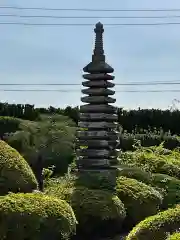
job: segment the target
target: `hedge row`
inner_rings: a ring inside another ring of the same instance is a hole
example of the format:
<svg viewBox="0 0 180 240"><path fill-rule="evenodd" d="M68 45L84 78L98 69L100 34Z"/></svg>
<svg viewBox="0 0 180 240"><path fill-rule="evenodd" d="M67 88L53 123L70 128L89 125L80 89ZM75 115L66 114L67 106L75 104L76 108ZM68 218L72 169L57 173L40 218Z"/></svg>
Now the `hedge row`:
<svg viewBox="0 0 180 240"><path fill-rule="evenodd" d="M18 130L19 130L20 122L21 124L22 120L17 118L2 116L0 116L0 137L3 138L3 136L7 133L12 133Z"/></svg>
<svg viewBox="0 0 180 240"><path fill-rule="evenodd" d="M120 136L120 143L119 147L123 150L121 151L130 151L134 150L133 147L135 140L140 140L143 147L147 147L151 146L160 145L163 141L164 143L164 147L171 150L176 148L179 147L180 147L180 138L176 136L166 135L162 135L144 134L135 134L125 133L121 135Z"/></svg>

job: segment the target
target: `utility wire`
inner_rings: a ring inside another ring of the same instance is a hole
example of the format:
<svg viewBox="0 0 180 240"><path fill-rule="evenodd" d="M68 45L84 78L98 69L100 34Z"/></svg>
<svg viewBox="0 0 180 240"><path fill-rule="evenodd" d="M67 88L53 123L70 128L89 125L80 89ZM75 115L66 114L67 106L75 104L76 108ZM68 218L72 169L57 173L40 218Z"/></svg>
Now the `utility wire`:
<svg viewBox="0 0 180 240"><path fill-rule="evenodd" d="M68 89L64 90L60 89L0 89L0 92L67 92L65 93L77 92L81 93L80 90ZM171 89L173 90L141 90L143 91L139 90L118 90L114 92L129 93L158 93L162 92L160 93L173 92L180 92L180 88L179 90L175 89Z"/></svg>
<svg viewBox="0 0 180 240"><path fill-rule="evenodd" d="M67 24L69 23L34 23L16 22L0 22L0 25L16 25L33 26L69 26L73 27L84 26L94 26L94 23L90 24L82 23L74 23L76 24L71 23ZM164 23L118 23L102 24L105 26L155 26L176 25L180 25L180 22L168 22Z"/></svg>
<svg viewBox="0 0 180 240"><path fill-rule="evenodd" d="M62 16L44 15L26 15L8 14L0 14L0 17L11 17L28 18L44 18L61 19L94 19L98 18L111 19L163 19L176 18L180 18L180 15L176 15L158 16Z"/></svg>
<svg viewBox="0 0 180 240"><path fill-rule="evenodd" d="M180 9L171 8L163 9L98 9L80 8L55 8L37 7L26 7L8 6L0 6L0 9L6 9L23 10L35 10L52 11L77 11L94 12L176 12L180 11Z"/></svg>
<svg viewBox="0 0 180 240"><path fill-rule="evenodd" d="M0 83L0 86L80 86L83 84L79 83ZM159 82L154 81L150 82L137 82L121 83L115 83L116 86L132 86L155 85L180 85L180 82L175 81L169 82Z"/></svg>

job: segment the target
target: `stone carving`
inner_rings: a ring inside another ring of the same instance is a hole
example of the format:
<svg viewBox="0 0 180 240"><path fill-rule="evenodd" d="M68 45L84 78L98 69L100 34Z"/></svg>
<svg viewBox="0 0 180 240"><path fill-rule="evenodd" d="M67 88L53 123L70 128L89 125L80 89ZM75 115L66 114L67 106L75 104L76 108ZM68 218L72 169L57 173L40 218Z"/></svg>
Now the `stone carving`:
<svg viewBox="0 0 180 240"><path fill-rule="evenodd" d="M82 90L82 94L88 95L81 98L81 101L88 104L80 106L80 120L78 125L79 129L77 132L77 165L80 170L96 170L115 169L117 164L117 159L118 151L116 148L119 142L118 140L116 107L112 106L111 104L116 102L116 99L111 97L116 92L110 89L116 85L110 81L114 80L114 76L109 74L115 70L105 62L105 58L103 46L103 31L104 33L103 25L99 22L94 30L96 35L94 53L92 56L92 60L83 70L87 73L82 76L86 80L81 84L87 88Z"/></svg>

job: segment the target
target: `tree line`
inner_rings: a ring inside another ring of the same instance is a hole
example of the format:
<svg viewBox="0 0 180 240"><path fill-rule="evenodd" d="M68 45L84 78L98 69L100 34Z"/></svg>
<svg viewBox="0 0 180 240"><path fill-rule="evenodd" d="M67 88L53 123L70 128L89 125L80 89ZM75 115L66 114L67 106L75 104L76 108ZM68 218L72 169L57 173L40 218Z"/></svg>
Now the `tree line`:
<svg viewBox="0 0 180 240"><path fill-rule="evenodd" d="M178 110L170 111L172 110L150 109L144 109L130 110L126 110L122 108L117 108L118 117L118 121L122 128L131 134L135 130L140 133L143 129L147 129L151 131L155 129L162 129L166 132L170 131L173 134L180 134L180 111ZM56 108L51 106L47 108L37 108L33 105L27 104L16 104L0 103L0 116L8 116L28 120L35 121L39 119L42 114L58 114L62 115L67 116L73 120L77 125L78 121L79 111L79 107L75 107L73 108L69 106L65 108Z"/></svg>

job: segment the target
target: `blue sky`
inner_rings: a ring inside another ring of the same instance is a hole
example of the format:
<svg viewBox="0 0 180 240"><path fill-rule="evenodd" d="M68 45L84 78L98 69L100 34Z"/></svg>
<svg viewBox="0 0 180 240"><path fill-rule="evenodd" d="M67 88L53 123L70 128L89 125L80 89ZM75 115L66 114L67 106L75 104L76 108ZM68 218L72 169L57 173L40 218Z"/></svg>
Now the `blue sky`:
<svg viewBox="0 0 180 240"><path fill-rule="evenodd" d="M10 25L0 25L0 53L0 83L81 83L82 79L82 68L90 62L91 58L94 39L93 27L89 26L84 27L42 27ZM180 25L170 26L141 26L115 27L105 26L104 41L104 46L107 62L114 67L115 83L122 83L142 81L143 82L180 80ZM33 0L29 1L19 0L0 0L0 6L35 7L60 8L109 8L113 9L168 8L180 8L180 0L129 0L123 1L115 0L111 1L97 0L86 1L82 0L68 0L64 1L54 0L49 1L45 0ZM0 14L39 15L88 16L100 16L96 19L61 19L57 20L45 19L23 19L6 17L0 18L0 22L15 21L70 23L95 23L99 21L105 23L156 22L173 21L180 22L180 19L170 20L155 19L145 20L140 20L102 19L101 16L120 16L155 15L155 13L139 13L75 12L47 12L20 10L16 11L11 9L0 9ZM80 104L80 99L81 95L79 86L67 86L63 87L59 86L58 89L74 89L79 91L75 92L0 92L0 100L3 101L19 103L30 103L39 106L48 106L50 105L63 107L67 105L75 106ZM116 95L117 100L116 105L127 108L135 108L139 107L144 108L168 108L174 98L180 99L180 93L123 93L117 92ZM171 86L166 86L126 87L115 87L120 90L167 89L180 89L180 86ZM158 15L180 15L180 11L176 13L156 13ZM12 87L22 89L24 87Z"/></svg>

